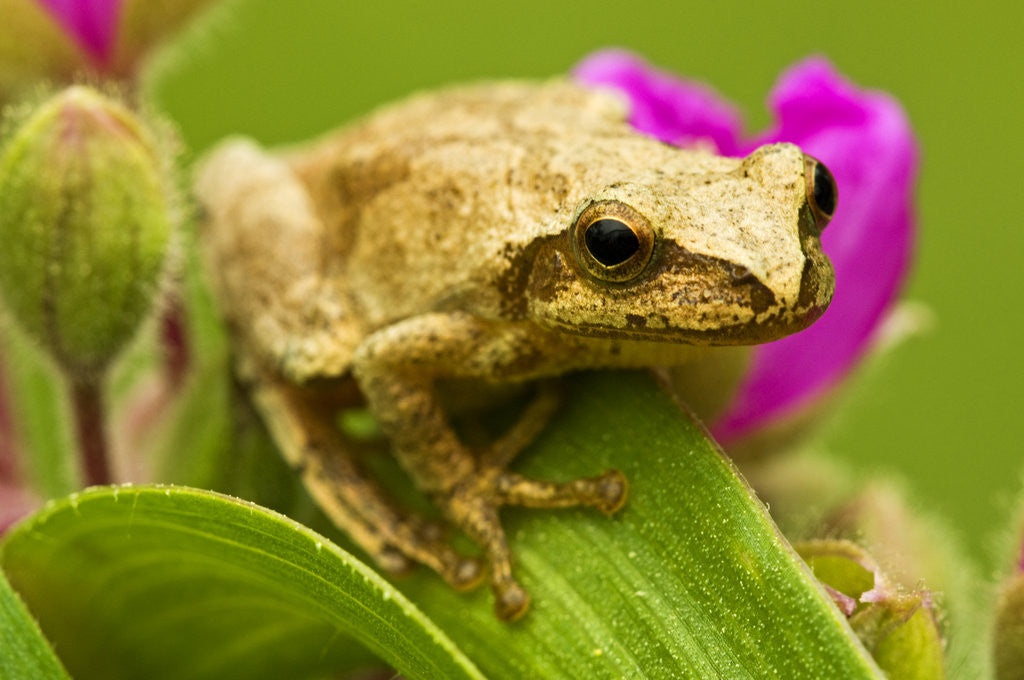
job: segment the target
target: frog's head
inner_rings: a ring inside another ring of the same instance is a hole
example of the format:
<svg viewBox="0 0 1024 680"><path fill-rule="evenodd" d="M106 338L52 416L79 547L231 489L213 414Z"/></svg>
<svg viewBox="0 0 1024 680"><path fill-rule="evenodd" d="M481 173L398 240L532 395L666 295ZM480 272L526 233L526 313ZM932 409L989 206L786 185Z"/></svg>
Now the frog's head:
<svg viewBox="0 0 1024 680"><path fill-rule="evenodd" d="M529 282L529 314L536 322L581 334L652 340L660 339L701 344L751 344L769 341L805 328L822 315L832 298L834 273L818 239L835 208L837 193L832 177L824 166L789 143L762 146L743 160L659 147L659 157L642 172L624 172L621 180L601 183L601 187L578 203L568 224L536 254Z"/></svg>

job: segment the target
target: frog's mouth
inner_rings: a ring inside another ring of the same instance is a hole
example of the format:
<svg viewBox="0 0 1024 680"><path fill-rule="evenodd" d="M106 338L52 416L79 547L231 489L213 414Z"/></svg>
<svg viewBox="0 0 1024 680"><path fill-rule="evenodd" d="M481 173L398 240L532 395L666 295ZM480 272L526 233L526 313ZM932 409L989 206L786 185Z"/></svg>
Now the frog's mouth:
<svg viewBox="0 0 1024 680"><path fill-rule="evenodd" d="M746 345L760 344L777 340L806 328L816 321L825 312L824 308L817 307L802 314L780 314L765 318L721 325L710 324L702 328L672 326L666 323L664 315L624 315L623 325L591 323L557 324L561 329L570 333L589 337L711 346Z"/></svg>
<svg viewBox="0 0 1024 680"><path fill-rule="evenodd" d="M631 285L609 286L578 280L562 289L566 299L576 303L550 320L564 332L586 336L701 345L748 345L773 341L808 327L824 313L832 296L833 282L831 265L819 248L808 248L799 280L793 280L785 291L773 290L749 270L730 261L691 252L674 244L667 243L643 281Z"/></svg>
<svg viewBox="0 0 1024 680"><path fill-rule="evenodd" d="M833 278L831 265L819 247L804 243L804 264L797 280L774 289L747 268L730 261L692 252L671 241L665 241L646 283L638 286L621 302L642 313L625 313L615 320L616 330L647 339L698 344L758 344L778 339L806 328L823 315L831 299Z"/></svg>

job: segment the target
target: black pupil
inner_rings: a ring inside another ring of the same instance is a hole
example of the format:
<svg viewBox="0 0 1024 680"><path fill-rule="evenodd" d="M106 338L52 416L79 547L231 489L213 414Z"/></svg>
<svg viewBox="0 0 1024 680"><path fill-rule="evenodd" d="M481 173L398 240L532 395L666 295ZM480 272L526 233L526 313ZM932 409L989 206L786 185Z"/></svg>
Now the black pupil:
<svg viewBox="0 0 1024 680"><path fill-rule="evenodd" d="M586 246L595 259L605 266L614 266L627 260L639 250L640 243L634 231L624 223L616 219L610 218L604 218L593 222L587 229L585 233Z"/></svg>
<svg viewBox="0 0 1024 680"><path fill-rule="evenodd" d="M836 189L834 180L830 172L821 162L815 164L814 177L814 185L813 198L819 210L826 215L832 215L836 207Z"/></svg>

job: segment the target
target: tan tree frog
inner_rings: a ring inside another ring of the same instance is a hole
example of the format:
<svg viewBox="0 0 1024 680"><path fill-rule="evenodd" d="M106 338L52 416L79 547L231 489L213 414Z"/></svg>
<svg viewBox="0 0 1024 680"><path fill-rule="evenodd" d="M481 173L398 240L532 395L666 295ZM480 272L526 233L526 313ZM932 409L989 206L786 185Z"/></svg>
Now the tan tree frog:
<svg viewBox="0 0 1024 680"><path fill-rule="evenodd" d="M714 346L763 343L804 328L824 313L833 292L833 271L818 238L835 207L836 189L826 168L791 145L774 143L739 159L668 146L633 131L617 98L563 81L540 83L510 82L456 88L415 96L299 150L271 155L248 141L230 140L213 153L198 173L196 192L206 216L202 239L217 297L236 341L240 373L279 446L325 512L386 569L398 571L416 561L429 566L455 587L471 587L484 576L481 561L456 554L433 525L401 509L364 470L355 448L336 425L339 409L362 402L373 412L400 463L452 523L479 544L488 563L498 617L511 620L526 611L529 596L513 577L510 553L498 510L508 504L547 508L587 505L611 514L624 504L628 483L617 470L565 483L527 479L507 469L512 458L541 427L554 402L544 389L509 432L482 450L471 450L454 432L437 384L444 379L486 385L528 381L594 367L639 367L700 361Z"/></svg>

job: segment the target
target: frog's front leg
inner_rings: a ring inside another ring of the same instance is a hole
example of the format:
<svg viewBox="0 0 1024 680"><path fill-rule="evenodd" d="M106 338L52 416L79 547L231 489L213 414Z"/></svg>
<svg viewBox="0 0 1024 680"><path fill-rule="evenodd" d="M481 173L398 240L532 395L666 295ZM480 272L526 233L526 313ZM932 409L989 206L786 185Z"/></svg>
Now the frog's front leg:
<svg viewBox="0 0 1024 680"><path fill-rule="evenodd" d="M619 471L608 471L597 477L557 483L526 479L504 469L516 452L539 430L536 416L550 408L540 401L489 451L477 457L456 437L434 386L440 377L476 378L499 381L543 376L558 356L549 336L538 337L536 329L524 324L485 321L466 314L428 314L403 321L370 335L357 350L352 367L368 403L402 463L421 488L433 496L452 522L467 533L484 551L490 565L497 615L506 620L520 616L528 608L529 596L512 575L510 551L497 513L502 505L512 504L546 508L588 505L610 514L620 508L626 497L627 482Z"/></svg>

